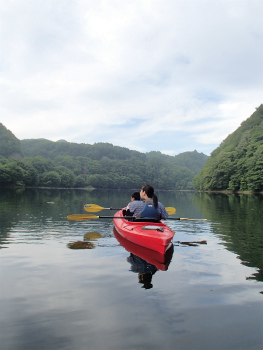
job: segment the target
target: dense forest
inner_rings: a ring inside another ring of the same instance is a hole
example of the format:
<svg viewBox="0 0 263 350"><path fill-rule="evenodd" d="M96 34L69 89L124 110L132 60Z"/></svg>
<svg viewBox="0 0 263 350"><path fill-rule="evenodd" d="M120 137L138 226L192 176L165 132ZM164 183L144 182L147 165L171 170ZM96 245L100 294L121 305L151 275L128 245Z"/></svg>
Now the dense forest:
<svg viewBox="0 0 263 350"><path fill-rule="evenodd" d="M221 190L244 191L263 191L263 105L260 105L251 116L251 117L244 121L238 129L227 137L221 144L221 145L212 152L210 157L202 170L195 177L193 181L194 187L199 190Z"/></svg>
<svg viewBox="0 0 263 350"><path fill-rule="evenodd" d="M142 153L106 143L97 143L93 145L72 143L62 140L55 142L44 139L19 140L0 123L0 187L20 186L33 187L61 187L65 188L76 187L110 188L114 189L123 188L138 188L145 183L152 183L157 189L193 189L192 181L194 177L206 163L208 156L196 151L183 153L176 156L170 156L157 152Z"/></svg>
<svg viewBox="0 0 263 350"><path fill-rule="evenodd" d="M236 131L231 134L212 152L210 157L196 151L182 153L176 156L170 156L157 152L141 153L107 143L83 144L72 143L62 140L55 142L43 139L18 140L5 126L0 123L0 187L20 186L33 187L59 187L68 188L73 187L110 188L114 189L125 188L137 188L146 183L152 183L157 189L174 190L190 190L195 188L200 191L217 191L221 190L244 191L263 191L263 104L256 109L256 110Z"/></svg>

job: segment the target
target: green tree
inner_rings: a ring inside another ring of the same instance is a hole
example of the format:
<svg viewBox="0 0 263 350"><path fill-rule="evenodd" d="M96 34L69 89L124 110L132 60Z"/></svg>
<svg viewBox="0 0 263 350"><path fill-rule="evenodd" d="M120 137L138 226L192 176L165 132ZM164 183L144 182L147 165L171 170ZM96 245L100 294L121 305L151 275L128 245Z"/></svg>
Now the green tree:
<svg viewBox="0 0 263 350"><path fill-rule="evenodd" d="M23 178L24 174L23 169L14 162L9 162L9 163L2 165L0 165L0 185L1 187L8 186L19 186L23 185Z"/></svg>
<svg viewBox="0 0 263 350"><path fill-rule="evenodd" d="M6 158L10 157L21 158L22 154L20 140L19 140L13 135L11 131L9 131L1 122L0 125L0 156L6 157Z"/></svg>
<svg viewBox="0 0 263 350"><path fill-rule="evenodd" d="M58 172L54 171L48 171L43 174L40 179L40 183L42 186L49 187L59 187L61 184L61 178Z"/></svg>
<svg viewBox="0 0 263 350"><path fill-rule="evenodd" d="M76 177L72 171L68 169L64 166L57 166L56 168L55 166L55 170L60 176L60 183L61 187L70 188L70 187L74 187L76 179Z"/></svg>

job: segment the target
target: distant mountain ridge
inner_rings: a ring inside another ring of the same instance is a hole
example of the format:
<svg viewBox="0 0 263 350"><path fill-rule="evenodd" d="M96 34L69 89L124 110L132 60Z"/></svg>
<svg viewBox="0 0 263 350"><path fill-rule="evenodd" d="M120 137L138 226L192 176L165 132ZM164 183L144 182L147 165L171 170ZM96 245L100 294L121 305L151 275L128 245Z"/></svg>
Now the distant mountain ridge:
<svg viewBox="0 0 263 350"><path fill-rule="evenodd" d="M143 153L107 143L83 144L72 143L62 140L55 142L44 139L19 140L7 129L0 122L0 186L39 186L62 187L127 188L138 188L144 183L152 183L156 188L169 190L176 189L196 189L202 191L230 190L235 191L263 191L262 171L263 167L263 105L260 105L256 110L236 131L231 134L212 152L210 157L196 151L182 153L176 156L165 155L160 152L154 152Z"/></svg>
<svg viewBox="0 0 263 350"><path fill-rule="evenodd" d="M212 153L206 164L199 174L194 178L193 183L196 189L201 190L221 190L244 191L263 191L263 105L260 105L252 115L242 123L240 127L226 138Z"/></svg>
<svg viewBox="0 0 263 350"><path fill-rule="evenodd" d="M21 144L20 140L16 138L14 134L9 130L1 123L0 124L0 156L8 158L10 157L17 158L22 158L22 155Z"/></svg>
<svg viewBox="0 0 263 350"><path fill-rule="evenodd" d="M0 141L0 170L4 175L0 176L0 186L20 185L31 186L72 187L123 188L138 188L144 183L152 183L158 189L193 189L192 180L204 165L209 157L196 151L182 153L176 156L170 156L157 152L142 153L122 147L112 145L108 143L82 144L73 143L62 140L55 142L45 139L28 139L19 141L10 131L0 124L4 142ZM9 147L4 146L7 142ZM16 163L13 158L17 159Z"/></svg>
<svg viewBox="0 0 263 350"><path fill-rule="evenodd" d="M149 160L154 160L162 159L163 162L171 163L188 168L197 174L208 158L205 154L196 152L196 150L192 152L185 152L175 156L165 155L158 151L152 151L147 153L143 153L119 146L115 146L109 143L95 143L94 145L86 144L71 143L64 140L55 142L44 139L27 139L21 141L21 148L24 156L29 157L42 156L51 160L53 160L58 156L84 156L94 160L100 160L103 158L125 160L131 159L133 157L139 158L139 159L144 161Z"/></svg>

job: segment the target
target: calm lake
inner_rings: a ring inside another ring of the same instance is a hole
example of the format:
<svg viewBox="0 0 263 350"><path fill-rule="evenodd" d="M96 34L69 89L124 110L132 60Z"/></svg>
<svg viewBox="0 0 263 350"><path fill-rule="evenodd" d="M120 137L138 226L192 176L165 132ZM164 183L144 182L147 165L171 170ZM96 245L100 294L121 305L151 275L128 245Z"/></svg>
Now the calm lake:
<svg viewBox="0 0 263 350"><path fill-rule="evenodd" d="M96 219L88 221L69 221L65 218L70 214L87 214L83 208L84 204L91 203L106 207L123 207L129 202L131 191L40 190L8 190L0 192L0 252L1 256L0 317L1 328L0 350L131 350L135 349L168 350L262 350L263 343L263 197L259 195L235 195L182 192L156 192L163 205L176 207L176 217L203 219L208 221L177 221L167 220L167 224L175 231L173 250L168 258L166 269L155 269L151 281L147 285L139 282L140 266L131 264L130 253L118 241L114 235L112 219ZM70 249L68 243L87 240L86 236L93 244L95 249ZM115 211L103 210L95 215L113 215ZM182 242L198 242L206 240L206 244L183 244Z"/></svg>

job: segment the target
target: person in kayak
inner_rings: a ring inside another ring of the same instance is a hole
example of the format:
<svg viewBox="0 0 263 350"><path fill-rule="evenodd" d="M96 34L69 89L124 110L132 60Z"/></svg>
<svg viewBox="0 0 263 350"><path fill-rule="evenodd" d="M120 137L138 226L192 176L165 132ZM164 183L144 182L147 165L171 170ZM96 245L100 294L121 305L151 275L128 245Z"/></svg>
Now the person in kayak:
<svg viewBox="0 0 263 350"><path fill-rule="evenodd" d="M154 188L150 185L148 184L143 186L142 187L140 193L140 198L143 200L139 201L136 201L129 203L128 207L129 211L134 215L132 216L137 218L135 219L142 219L144 218L157 220L166 219L170 216L169 215L166 210L162 203L158 201L158 199L154 192Z"/></svg>
<svg viewBox="0 0 263 350"><path fill-rule="evenodd" d="M127 205L127 209L123 209L123 215L126 216L133 216L133 214L134 213L130 212L129 207L130 203L132 203L136 201L137 202L141 201L140 200L140 192L133 192L131 196L131 202Z"/></svg>

